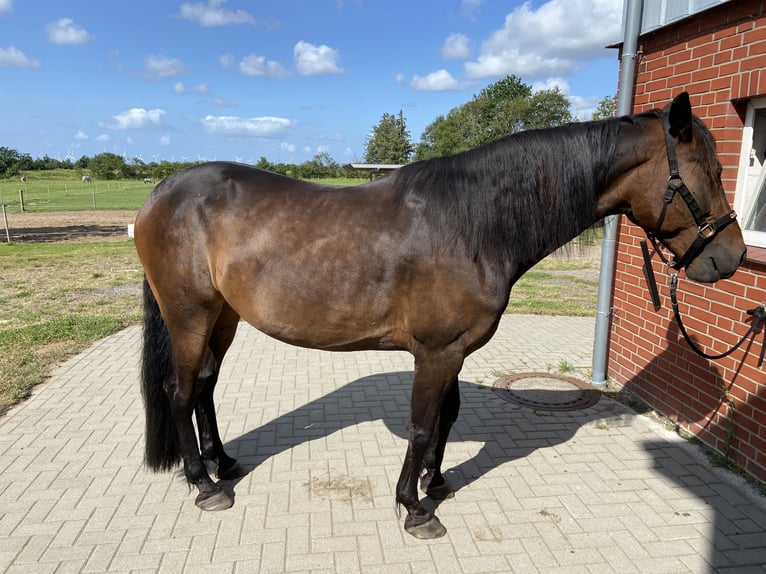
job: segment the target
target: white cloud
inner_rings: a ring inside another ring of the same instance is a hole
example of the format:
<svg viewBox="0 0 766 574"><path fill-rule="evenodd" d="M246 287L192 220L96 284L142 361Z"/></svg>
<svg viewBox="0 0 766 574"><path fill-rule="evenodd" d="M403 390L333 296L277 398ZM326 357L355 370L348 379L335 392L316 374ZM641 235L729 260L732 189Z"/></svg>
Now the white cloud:
<svg viewBox="0 0 766 574"><path fill-rule="evenodd" d="M161 109L147 110L140 108L132 108L113 117L115 123L105 126L111 129L119 130L136 129L148 129L161 127L163 124L163 116L167 113Z"/></svg>
<svg viewBox="0 0 766 574"><path fill-rule="evenodd" d="M179 81L180 82L176 82L173 86L173 91L177 94L182 95L186 93L186 89L183 83Z"/></svg>
<svg viewBox="0 0 766 574"><path fill-rule="evenodd" d="M395 80L397 84L403 84L406 82L406 78L405 74L401 73L399 73L395 75Z"/></svg>
<svg viewBox="0 0 766 574"><path fill-rule="evenodd" d="M227 10L221 7L225 0L208 0L208 3L182 3L178 16L182 18L199 24L206 27L212 27L228 25L247 24L256 25L256 20L252 15L243 10Z"/></svg>
<svg viewBox="0 0 766 574"><path fill-rule="evenodd" d="M11 11L13 7L13 3L12 0L0 0L0 14L7 11Z"/></svg>
<svg viewBox="0 0 766 574"><path fill-rule="evenodd" d="M224 107L237 107L236 101L230 100L226 100L219 97L215 97L212 101L213 105Z"/></svg>
<svg viewBox="0 0 766 574"><path fill-rule="evenodd" d="M51 23L46 26L46 35L49 42L56 44L84 44L94 39L93 36L82 27L77 25L71 18L63 18Z"/></svg>
<svg viewBox="0 0 766 574"><path fill-rule="evenodd" d="M210 89L208 85L203 83L204 84L199 84L194 87L194 91L199 94L202 95L207 95L210 93Z"/></svg>
<svg viewBox="0 0 766 574"><path fill-rule="evenodd" d="M594 112L597 110L602 98L598 96L585 97L579 96L568 96L571 106L571 113L580 120L587 121L591 120Z"/></svg>
<svg viewBox="0 0 766 574"><path fill-rule="evenodd" d="M302 75L311 75L340 74L344 72L338 65L338 60L340 56L338 51L325 45L317 46L306 42L300 41L294 47L294 58L297 71Z"/></svg>
<svg viewBox="0 0 766 574"><path fill-rule="evenodd" d="M252 54L245 57L240 61L239 66L240 72L248 76L255 77L259 77L275 79L283 79L290 74L277 62L268 60L263 56L259 56Z"/></svg>
<svg viewBox="0 0 766 574"><path fill-rule="evenodd" d="M110 139L110 135L108 134L100 134L96 139L96 141L101 142L108 142Z"/></svg>
<svg viewBox="0 0 766 574"><path fill-rule="evenodd" d="M412 88L417 91L448 91L460 89L460 83L446 70L442 69L431 73L423 77L415 75L410 84Z"/></svg>
<svg viewBox="0 0 766 574"><path fill-rule="evenodd" d="M565 95L569 94L571 89L569 84L565 79L558 77L547 78L545 81L533 82L531 86L533 92L537 92L545 90L552 90L557 88L561 93Z"/></svg>
<svg viewBox="0 0 766 574"><path fill-rule="evenodd" d="M473 79L504 76L510 73L531 79L565 75L572 72L594 57L605 57L610 54L603 48L609 43L620 40L621 4L612 0L550 0L535 9L529 1L516 8L506 16L503 27L495 32L483 43L479 57L474 61L465 63L466 76Z"/></svg>
<svg viewBox="0 0 766 574"><path fill-rule="evenodd" d="M144 74L147 79L168 79L185 73L185 65L178 59L168 58L161 56L152 54L146 57L144 64Z"/></svg>
<svg viewBox="0 0 766 574"><path fill-rule="evenodd" d="M219 65L224 69L229 69L234 66L236 60L234 55L230 54L224 54L219 57Z"/></svg>
<svg viewBox="0 0 766 574"><path fill-rule="evenodd" d="M288 130L297 124L294 120L276 117L260 117L246 118L234 116L216 116L208 115L201 121L207 131L218 134L267 138L279 138L286 134Z"/></svg>
<svg viewBox="0 0 766 574"><path fill-rule="evenodd" d="M461 0L461 12L465 14L472 14L477 11L483 2L483 0Z"/></svg>
<svg viewBox="0 0 766 574"><path fill-rule="evenodd" d="M14 46L10 46L6 48L0 48L0 67L36 68L40 67L40 62L27 56L21 51Z"/></svg>
<svg viewBox="0 0 766 574"><path fill-rule="evenodd" d="M79 141L84 141L88 139L88 135L83 132L82 130L78 130L76 134L74 135L74 139L78 140Z"/></svg>
<svg viewBox="0 0 766 574"><path fill-rule="evenodd" d="M296 145L285 142L280 143L280 149L285 152L292 153L294 153L296 149Z"/></svg>
<svg viewBox="0 0 766 574"><path fill-rule="evenodd" d="M171 143L171 139L169 135L165 134L160 138L159 142L162 146L166 146L170 144Z"/></svg>
<svg viewBox="0 0 766 574"><path fill-rule="evenodd" d="M441 50L441 54L444 59L452 59L467 60L470 56L469 38L462 34L457 33L449 36L444 43Z"/></svg>

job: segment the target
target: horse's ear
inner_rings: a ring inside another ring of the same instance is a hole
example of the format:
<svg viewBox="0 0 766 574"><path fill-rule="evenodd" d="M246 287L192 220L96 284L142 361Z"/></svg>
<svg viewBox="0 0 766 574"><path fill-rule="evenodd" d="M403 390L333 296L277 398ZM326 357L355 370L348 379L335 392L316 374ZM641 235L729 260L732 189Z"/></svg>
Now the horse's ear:
<svg viewBox="0 0 766 574"><path fill-rule="evenodd" d="M670 134L681 141L688 142L692 140L692 114L689 96L688 92L682 92L672 102L668 113L670 128Z"/></svg>

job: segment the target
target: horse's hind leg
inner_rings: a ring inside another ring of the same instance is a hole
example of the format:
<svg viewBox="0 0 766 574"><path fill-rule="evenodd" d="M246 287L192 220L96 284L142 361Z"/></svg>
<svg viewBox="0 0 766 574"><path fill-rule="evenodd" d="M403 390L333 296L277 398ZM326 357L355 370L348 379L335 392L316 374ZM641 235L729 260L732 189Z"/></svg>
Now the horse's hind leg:
<svg viewBox="0 0 766 574"><path fill-rule="evenodd" d="M208 345L212 328L211 324L215 322L215 314L198 309L196 314L187 306L183 313L166 319L172 347L174 373L165 388L174 421L177 429L184 466L184 473L188 481L196 486L199 492L194 504L204 510L223 510L232 506L233 500L220 486L213 482L203 462L192 419L192 415L203 393L205 379L200 379L200 374L210 352Z"/></svg>
<svg viewBox="0 0 766 574"><path fill-rule="evenodd" d="M214 402L214 392L223 359L235 335L239 318L228 306L221 314L214 328L209 343L210 351L207 355L199 376L201 387L200 393L195 409L200 440L200 448L203 461L210 472L215 468L217 479L230 480L244 476L249 471L225 452L218 428Z"/></svg>
<svg viewBox="0 0 766 574"><path fill-rule="evenodd" d="M450 387L441 408L437 430L437 435L433 439L426 453L424 463L424 474L421 478L421 489L430 497L436 500L442 500L454 497L454 491L441 473L441 469L448 436L453 424L457 420L460 406L460 395L457 377Z"/></svg>

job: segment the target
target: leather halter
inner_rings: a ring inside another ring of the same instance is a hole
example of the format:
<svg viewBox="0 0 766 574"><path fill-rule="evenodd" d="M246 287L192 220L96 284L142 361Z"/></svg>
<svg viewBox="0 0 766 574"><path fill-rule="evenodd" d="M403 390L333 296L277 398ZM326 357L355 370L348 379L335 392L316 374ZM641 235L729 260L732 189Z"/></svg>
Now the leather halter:
<svg viewBox="0 0 766 574"><path fill-rule="evenodd" d="M681 178L679 170L674 139L670 132L668 115L655 110L655 115L662 121L665 138L667 155L669 167L669 175L667 187L664 197L663 207L653 232L647 232L647 236L650 240L662 261L673 269L681 269L690 263L702 250L706 244L728 225L736 220L737 214L733 209L726 215L716 220L710 220L706 219L698 203ZM697 236L682 257L671 262L660 251L657 240L669 206L672 202L676 194L680 195L686 204L698 227Z"/></svg>

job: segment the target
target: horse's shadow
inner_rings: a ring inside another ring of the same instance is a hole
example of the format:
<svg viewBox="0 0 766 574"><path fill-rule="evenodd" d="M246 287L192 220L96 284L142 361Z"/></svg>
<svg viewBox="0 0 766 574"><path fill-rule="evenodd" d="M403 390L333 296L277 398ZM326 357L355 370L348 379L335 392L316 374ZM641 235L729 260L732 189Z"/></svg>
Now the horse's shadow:
<svg viewBox="0 0 766 574"><path fill-rule="evenodd" d="M488 386L460 381L462 403L460 415L450 434L443 472L453 489L457 492L504 463L526 457L538 449L561 444L571 439L584 424L614 416L621 418L635 413L617 402L603 399L597 405L579 411L559 412L539 411L514 405L505 401ZM393 372L367 376L356 380L257 427L225 444L225 450L251 471L273 456L308 442L330 436L339 431L367 422L381 420L393 435L406 441L409 416L409 403L413 372ZM451 447L475 453L455 466L449 467ZM240 479L221 484L232 496ZM433 511L440 503L424 498L424 506ZM407 442L401 443L401 459L403 463ZM468 448L458 447L464 442L474 443ZM363 475L365 470L361 467L358 472ZM477 452L475 442L481 445Z"/></svg>

